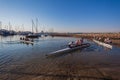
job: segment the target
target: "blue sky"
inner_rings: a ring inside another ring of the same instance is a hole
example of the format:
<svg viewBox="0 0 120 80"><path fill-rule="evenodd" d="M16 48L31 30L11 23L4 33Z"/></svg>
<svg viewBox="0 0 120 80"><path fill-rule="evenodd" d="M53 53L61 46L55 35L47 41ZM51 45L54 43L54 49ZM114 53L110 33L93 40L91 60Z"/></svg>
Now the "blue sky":
<svg viewBox="0 0 120 80"><path fill-rule="evenodd" d="M57 32L120 32L120 0L0 0L0 21L5 25L9 23L9 20L13 26L13 28L16 26L22 26L20 25L24 24L24 29L27 30L31 30L31 21L33 18L34 22L37 17L39 21L39 30L48 30L52 28Z"/></svg>

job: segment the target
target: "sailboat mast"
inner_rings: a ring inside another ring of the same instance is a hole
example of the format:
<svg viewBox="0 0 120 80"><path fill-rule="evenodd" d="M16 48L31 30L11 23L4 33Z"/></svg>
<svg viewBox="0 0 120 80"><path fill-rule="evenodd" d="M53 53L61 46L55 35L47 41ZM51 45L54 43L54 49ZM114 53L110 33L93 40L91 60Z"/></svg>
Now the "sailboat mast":
<svg viewBox="0 0 120 80"><path fill-rule="evenodd" d="M36 17L36 33L38 33L38 19Z"/></svg>
<svg viewBox="0 0 120 80"><path fill-rule="evenodd" d="M0 29L2 29L2 22L0 20Z"/></svg>
<svg viewBox="0 0 120 80"><path fill-rule="evenodd" d="M9 21L9 32L11 29L11 25Z"/></svg>
<svg viewBox="0 0 120 80"><path fill-rule="evenodd" d="M33 29L34 23L32 19L32 21L32 33L34 33Z"/></svg>
<svg viewBox="0 0 120 80"><path fill-rule="evenodd" d="M22 24L22 31L24 31L24 24Z"/></svg>

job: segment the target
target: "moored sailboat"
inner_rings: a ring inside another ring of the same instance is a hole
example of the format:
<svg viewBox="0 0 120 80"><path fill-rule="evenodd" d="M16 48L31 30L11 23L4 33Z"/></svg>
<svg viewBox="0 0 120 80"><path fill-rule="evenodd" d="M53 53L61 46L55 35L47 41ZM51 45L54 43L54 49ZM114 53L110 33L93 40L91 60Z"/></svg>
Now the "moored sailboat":
<svg viewBox="0 0 120 80"><path fill-rule="evenodd" d="M33 19L32 22L32 33L27 35L26 38L39 38L39 35L37 35L38 31L37 29L38 25L38 19L36 19L36 32L35 34L33 28L35 25Z"/></svg>

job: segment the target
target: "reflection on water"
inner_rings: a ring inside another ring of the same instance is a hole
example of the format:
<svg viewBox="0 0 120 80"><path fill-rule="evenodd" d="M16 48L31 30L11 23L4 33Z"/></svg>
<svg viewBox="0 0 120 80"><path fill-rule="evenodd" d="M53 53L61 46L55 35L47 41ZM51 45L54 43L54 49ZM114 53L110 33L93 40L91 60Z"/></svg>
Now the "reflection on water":
<svg viewBox="0 0 120 80"><path fill-rule="evenodd" d="M89 42L91 45L90 47L75 51L76 52L67 53L63 55L59 55L52 57L48 58L47 59L45 55L57 50L62 49L67 47L66 45L68 42L76 40L76 38L64 37L57 37L51 38L53 37L47 37L36 39L35 38L34 43L33 45L29 44L25 44L20 42L19 40L20 36L2 37L0 35L0 79L5 80L9 79L12 80L27 80L25 79L34 80L41 80L45 79L52 80L56 80L77 79L75 80L87 78L88 79L99 79L108 78L109 75L109 78L118 78L120 69L120 48L113 46L113 49L108 49L104 47L98 45L91 41L87 40L85 40L85 42Z"/></svg>

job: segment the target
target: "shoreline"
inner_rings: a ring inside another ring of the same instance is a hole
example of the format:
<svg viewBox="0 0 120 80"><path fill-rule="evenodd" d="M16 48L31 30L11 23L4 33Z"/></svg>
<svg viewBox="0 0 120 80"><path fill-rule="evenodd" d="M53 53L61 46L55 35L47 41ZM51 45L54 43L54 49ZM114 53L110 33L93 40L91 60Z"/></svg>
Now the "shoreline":
<svg viewBox="0 0 120 80"><path fill-rule="evenodd" d="M112 40L113 44L120 45L120 33L80 33L82 34L78 33L80 34L75 33L77 34L67 33L54 33L52 34L51 35L51 36L64 37L75 37L79 38L80 37L90 39L94 38L95 36L98 37L102 37L107 38L108 37Z"/></svg>

